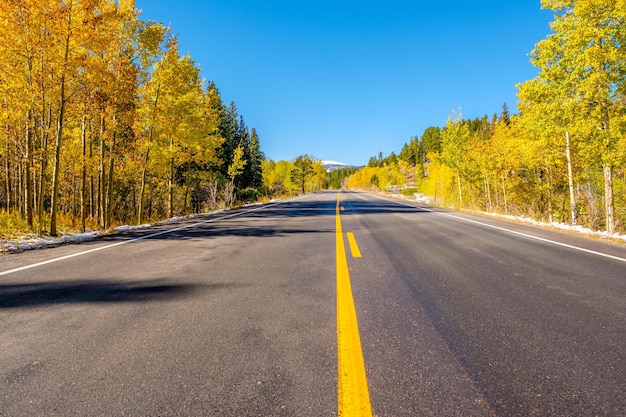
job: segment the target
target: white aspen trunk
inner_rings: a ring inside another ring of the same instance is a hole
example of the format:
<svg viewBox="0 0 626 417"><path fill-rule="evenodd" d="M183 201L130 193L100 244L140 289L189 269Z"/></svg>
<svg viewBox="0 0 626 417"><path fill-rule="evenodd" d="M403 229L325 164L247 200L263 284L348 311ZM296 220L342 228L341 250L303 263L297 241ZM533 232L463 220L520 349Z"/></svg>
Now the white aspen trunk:
<svg viewBox="0 0 626 417"><path fill-rule="evenodd" d="M490 186L488 178L486 175L484 179L487 197L487 211L490 212L492 211L492 202L491 197Z"/></svg>
<svg viewBox="0 0 626 417"><path fill-rule="evenodd" d="M112 223L113 192L114 168L114 162L116 142L117 128L117 118L114 113L112 122L113 128L109 156L109 165L107 185L106 200L107 202L105 216L105 228L109 228Z"/></svg>
<svg viewBox="0 0 626 417"><path fill-rule="evenodd" d="M138 212L138 224L143 224L144 218L143 212L144 210L144 199L146 183L147 173L147 165L149 158L150 147L148 147L145 157L144 162L144 167L142 171L142 177L140 187L139 203Z"/></svg>
<svg viewBox="0 0 626 417"><path fill-rule="evenodd" d="M99 133L100 143L100 148L98 184L98 214L100 225L105 228L105 209L106 205L105 200L105 168L104 164L105 150L104 134L105 128L105 120L104 115L101 115L100 122L100 129Z"/></svg>
<svg viewBox="0 0 626 417"><path fill-rule="evenodd" d="M566 151L568 174L568 182L570 197L571 222L572 226L577 224L577 207L574 188L573 179L572 160L571 155L570 138L569 131L566 131L565 135L566 139Z"/></svg>
<svg viewBox="0 0 626 417"><path fill-rule="evenodd" d="M458 185L459 197L460 206L462 209L463 205L463 199L461 183L461 179L460 174L457 169L457 183Z"/></svg>
<svg viewBox="0 0 626 417"><path fill-rule="evenodd" d="M605 208L606 226L606 230L607 234L611 235L615 233L614 207L613 196L612 171L612 167L608 165L603 166L604 173L605 195Z"/></svg>
<svg viewBox="0 0 626 417"><path fill-rule="evenodd" d="M174 146L173 139L170 139L170 150L171 156L170 154L169 169L170 171L168 181L168 218L173 217L174 209L174 189L173 185L174 179Z"/></svg>
<svg viewBox="0 0 626 417"><path fill-rule="evenodd" d="M82 149L82 168L81 177L80 196L81 218L81 231L84 233L86 229L86 188L87 184L86 177L87 177L86 172L87 143L86 136L87 136L86 115L84 114L82 118L81 125Z"/></svg>
<svg viewBox="0 0 626 417"><path fill-rule="evenodd" d="M33 184L31 172L33 164L33 153L32 149L33 145L32 132L30 128L31 122L31 110L28 110L26 114L26 146L25 165L26 163L25 172L25 183L26 181L25 194L26 212L27 224L31 230L33 226Z"/></svg>
<svg viewBox="0 0 626 417"><path fill-rule="evenodd" d="M508 206L506 190L505 185L505 179L506 178L502 177L502 183L503 199L504 203L505 215L508 215Z"/></svg>

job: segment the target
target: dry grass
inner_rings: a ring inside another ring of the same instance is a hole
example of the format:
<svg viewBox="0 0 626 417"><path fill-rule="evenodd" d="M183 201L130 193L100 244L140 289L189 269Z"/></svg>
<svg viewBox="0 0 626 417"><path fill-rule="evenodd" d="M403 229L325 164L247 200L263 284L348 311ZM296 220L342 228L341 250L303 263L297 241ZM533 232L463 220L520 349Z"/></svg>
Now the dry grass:
<svg viewBox="0 0 626 417"><path fill-rule="evenodd" d="M7 212L0 209L0 238L5 239L10 239L29 234L34 231L29 228L25 219L17 211Z"/></svg>
<svg viewBox="0 0 626 417"><path fill-rule="evenodd" d="M29 228L25 218L17 211L7 212L0 209L0 239L6 240L19 238L25 236L31 236L37 234L39 229L39 220L36 216L33 220L33 227ZM73 218L70 214L59 213L57 219L57 231L59 235L75 234L80 232L80 219ZM49 235L50 219L48 214L42 220L41 235ZM97 219L93 218L88 218L86 222L86 230L96 230L100 229Z"/></svg>

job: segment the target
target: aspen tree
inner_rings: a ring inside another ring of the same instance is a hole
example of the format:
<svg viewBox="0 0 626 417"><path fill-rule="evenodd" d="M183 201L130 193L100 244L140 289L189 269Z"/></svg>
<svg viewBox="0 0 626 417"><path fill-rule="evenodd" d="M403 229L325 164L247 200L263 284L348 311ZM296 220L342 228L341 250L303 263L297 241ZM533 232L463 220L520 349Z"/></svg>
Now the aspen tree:
<svg viewBox="0 0 626 417"><path fill-rule="evenodd" d="M59 60L55 66L59 75L58 96L58 109L53 160L52 192L51 203L50 236L57 236L57 214L59 206L59 184L61 165L61 150L64 134L66 119L66 110L70 96L71 84L76 76L76 67L74 63L75 55L81 53L76 46L81 43L76 38L80 33L84 33L79 26L82 21L78 16L78 7L73 0L58 4L53 12L58 17L54 28L58 44Z"/></svg>
<svg viewBox="0 0 626 417"><path fill-rule="evenodd" d="M622 151L616 147L622 135L615 122L625 106L619 96L623 91L626 78L626 57L624 49L626 42L626 0L542 0L542 6L553 11L555 19L552 25L553 33L536 45L533 63L541 70L539 75L560 89L559 97L568 99L567 107L571 106L577 119L584 119L585 123L577 123L577 133L585 138L581 144L582 151L589 164L599 162L602 167L604 179L605 223L607 233L612 234L615 230L613 186L613 170Z"/></svg>
<svg viewBox="0 0 626 417"><path fill-rule="evenodd" d="M460 208L464 206L463 197L462 178L464 166L464 159L468 144L470 133L468 125L461 120L461 116L457 115L455 119L449 118L445 128L441 134L441 148L442 150L440 158L441 162L454 170L456 174L457 188Z"/></svg>
<svg viewBox="0 0 626 417"><path fill-rule="evenodd" d="M245 132L244 150L252 163L246 183L260 185L259 167L262 157L256 132L252 135L242 122L240 131L236 106L224 107L213 83L205 92L199 69L189 55L180 57L176 42L162 25L152 22L140 22L133 0L5 0L0 3L0 158L2 164L0 197L6 210L18 210L32 229L36 221L38 232L42 235L45 222L49 220L51 235L57 235L60 222L66 219L86 230L90 216L98 219L103 228L110 227L115 220L141 219L154 208L157 215L172 214L181 196L183 212L188 210L190 201L200 210L196 197L204 194L217 180L227 178L227 166L219 158L223 155L231 162L235 142L236 134ZM146 188L151 192L149 209L144 208Z"/></svg>
<svg viewBox="0 0 626 417"><path fill-rule="evenodd" d="M144 204L150 158L150 153L154 138L156 126L156 118L160 110L159 103L160 90L163 81L160 73L156 71L150 71L154 64L162 58L164 52L163 47L164 42L169 39L170 35L168 30L160 24L154 23L150 23L140 26L139 37L140 51L144 52L140 55L141 63L141 80L139 92L140 97L137 121L137 129L138 135L142 142L138 148L141 153L141 179L137 213L138 224L144 223Z"/></svg>

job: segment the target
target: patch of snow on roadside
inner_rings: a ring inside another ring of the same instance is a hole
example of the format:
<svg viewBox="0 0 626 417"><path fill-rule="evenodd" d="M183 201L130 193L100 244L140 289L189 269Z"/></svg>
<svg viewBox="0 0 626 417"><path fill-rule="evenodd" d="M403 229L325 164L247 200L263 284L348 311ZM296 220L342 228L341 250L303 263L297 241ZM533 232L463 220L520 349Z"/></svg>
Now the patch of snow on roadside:
<svg viewBox="0 0 626 417"><path fill-rule="evenodd" d="M17 251L34 249L57 245L69 242L75 242L87 240L100 236L108 234L109 232L101 230L68 235L54 238L49 236L40 237L36 235L29 235L13 239L0 239L0 254ZM186 217L180 216L173 217L153 224L132 225L125 225L114 227L112 231L119 232L124 232L142 229L157 225L174 223L185 219L214 214L217 214L226 210L213 210L207 213L192 215Z"/></svg>
<svg viewBox="0 0 626 417"><path fill-rule="evenodd" d="M125 232L126 231L136 230L150 227L153 225L151 224L143 224L141 225L137 225L133 226L127 225L119 226L114 228L115 231Z"/></svg>
<svg viewBox="0 0 626 417"><path fill-rule="evenodd" d="M511 220L523 223L531 224L542 227L550 227L566 231L569 231L588 236L594 236L602 238L608 238L622 240L626 243L626 235L615 234L611 235L603 231L599 231L579 226L574 226L562 223L554 222L543 222L524 216L517 216L495 213L479 212L489 216ZM431 201L428 196L416 193L410 198L398 194L396 196L402 199L430 205Z"/></svg>
<svg viewBox="0 0 626 417"><path fill-rule="evenodd" d="M93 232L88 232L63 236L55 238L47 236L43 237L40 237L33 235L24 236L19 238L5 240L0 243L0 253L22 250L27 250L56 245L69 242L74 242L91 239L104 233L100 231L91 231Z"/></svg>
<svg viewBox="0 0 626 417"><path fill-rule="evenodd" d="M484 213L493 217L503 218L523 223L533 224L534 225L544 227L550 227L562 230L575 232L581 234L606 238L610 238L622 240L626 243L626 235L615 234L611 235L604 231L599 231L587 228L577 225L575 226L563 223L555 222L545 222L536 220L528 217L522 216L505 215L496 213Z"/></svg>

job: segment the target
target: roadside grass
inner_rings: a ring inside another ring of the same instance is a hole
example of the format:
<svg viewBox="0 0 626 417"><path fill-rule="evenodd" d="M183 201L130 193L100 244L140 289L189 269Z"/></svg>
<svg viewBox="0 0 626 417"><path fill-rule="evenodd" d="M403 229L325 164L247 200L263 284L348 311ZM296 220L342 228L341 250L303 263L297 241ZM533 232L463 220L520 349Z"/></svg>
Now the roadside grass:
<svg viewBox="0 0 626 417"><path fill-rule="evenodd" d="M0 209L0 239L13 239L37 236L39 228L39 220L36 216L33 220L33 224L32 228L29 227L26 219L16 210L9 212ZM67 214L59 213L57 219L57 231L60 236L71 234L80 233L80 221ZM41 235L45 236L49 235L50 218L47 214L42 220ZM86 230L98 230L99 227L97 219L89 217L86 221Z"/></svg>
<svg viewBox="0 0 626 417"><path fill-rule="evenodd" d="M10 239L29 234L33 232L28 226L26 219L23 218L18 211L7 212L0 209L0 238L6 239Z"/></svg>
<svg viewBox="0 0 626 417"><path fill-rule="evenodd" d="M21 250L25 250L42 247L73 241L87 239L143 226L177 221L181 219L220 212L225 209L222 205L207 212L177 216L168 219L150 218L142 225L128 225L115 220L105 231L100 225L97 217L90 217L86 219L85 232L81 231L80 219L64 213L59 213L57 219L57 237L49 236L50 216L44 216L40 234L39 229L38 219L34 218L33 228L29 228L26 220L17 210L9 213L0 208L0 254ZM275 200L261 194L252 204L266 204ZM232 208L244 207L249 205L239 201Z"/></svg>

